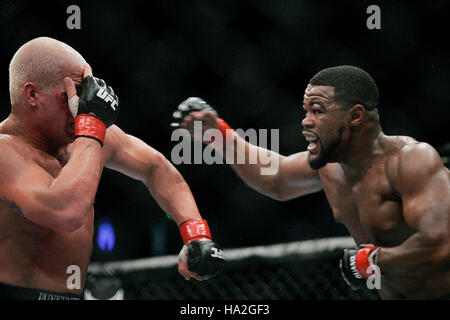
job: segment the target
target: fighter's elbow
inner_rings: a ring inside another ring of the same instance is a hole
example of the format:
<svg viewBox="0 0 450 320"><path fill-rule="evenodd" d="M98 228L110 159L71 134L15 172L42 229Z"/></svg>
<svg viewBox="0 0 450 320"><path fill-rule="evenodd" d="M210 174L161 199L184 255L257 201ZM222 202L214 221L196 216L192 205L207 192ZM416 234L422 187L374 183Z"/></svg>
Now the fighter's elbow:
<svg viewBox="0 0 450 320"><path fill-rule="evenodd" d="M58 211L54 214L55 218L54 231L59 232L68 233L76 231L84 225L86 218L90 211L92 207L93 203L88 201L85 203L81 203L72 205L62 210Z"/></svg>
<svg viewBox="0 0 450 320"><path fill-rule="evenodd" d="M306 181L301 185L295 186L291 186L286 184L279 180L271 186L270 191L266 194L273 199L283 202L287 201L306 195L320 191L322 188L321 182L311 181Z"/></svg>
<svg viewBox="0 0 450 320"><path fill-rule="evenodd" d="M157 174L161 173L162 175L166 175L173 171L178 172L172 165L168 159L161 153L155 150L149 158L148 161L144 162L144 169L142 174L137 178L142 182L148 186L150 182L154 179Z"/></svg>
<svg viewBox="0 0 450 320"><path fill-rule="evenodd" d="M283 202L288 200L281 194L273 192L263 192L263 194L272 199L278 201Z"/></svg>
<svg viewBox="0 0 450 320"><path fill-rule="evenodd" d="M284 202L292 199L296 197L297 197L294 193L293 195L292 189L280 181L276 179L275 178L272 182L265 184L269 187L265 189L263 193L267 196L277 201Z"/></svg>
<svg viewBox="0 0 450 320"><path fill-rule="evenodd" d="M275 190L271 192L266 194L268 196L273 199L277 201L284 202L291 200L294 197L284 190Z"/></svg>
<svg viewBox="0 0 450 320"><path fill-rule="evenodd" d="M55 232L60 233L68 233L73 232L81 228L84 222L83 218L80 214L80 212L66 210L44 209L35 210L28 212L26 218L33 223Z"/></svg>
<svg viewBox="0 0 450 320"><path fill-rule="evenodd" d="M63 233L69 233L74 232L81 228L83 225L84 220L80 217L79 213L78 215L74 214L71 214L64 218L64 220L59 223L55 231Z"/></svg>

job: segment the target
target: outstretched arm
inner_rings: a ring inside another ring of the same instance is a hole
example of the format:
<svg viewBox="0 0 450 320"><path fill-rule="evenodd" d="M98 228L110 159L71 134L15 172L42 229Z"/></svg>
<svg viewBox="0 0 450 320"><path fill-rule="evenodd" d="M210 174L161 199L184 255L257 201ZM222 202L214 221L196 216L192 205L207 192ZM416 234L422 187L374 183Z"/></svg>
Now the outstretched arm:
<svg viewBox="0 0 450 320"><path fill-rule="evenodd" d="M217 112L202 100L198 98L189 98L178 107L183 110L175 112L174 116L179 123L179 127L188 130L193 138L205 140L205 132L209 129L218 129L222 132L225 139L217 144L215 141L210 145L222 154L226 161L243 181L253 189L276 200L285 201L307 194L316 192L322 189L318 171L311 168L307 161L307 152L302 152L287 156L283 156L276 152L249 143L235 132L221 119L217 116ZM196 136L195 121L201 121L203 130L202 137ZM175 117L177 114L179 119Z"/></svg>

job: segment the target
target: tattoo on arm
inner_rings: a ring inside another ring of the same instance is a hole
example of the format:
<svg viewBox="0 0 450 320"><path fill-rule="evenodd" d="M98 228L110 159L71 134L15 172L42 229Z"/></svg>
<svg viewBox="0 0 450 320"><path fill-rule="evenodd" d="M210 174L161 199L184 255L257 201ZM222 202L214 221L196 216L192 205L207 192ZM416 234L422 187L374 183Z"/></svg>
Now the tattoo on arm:
<svg viewBox="0 0 450 320"><path fill-rule="evenodd" d="M13 202L8 200L9 199L4 198L0 198L0 200L4 203L18 215L24 218L26 218L25 217L20 207L18 206Z"/></svg>

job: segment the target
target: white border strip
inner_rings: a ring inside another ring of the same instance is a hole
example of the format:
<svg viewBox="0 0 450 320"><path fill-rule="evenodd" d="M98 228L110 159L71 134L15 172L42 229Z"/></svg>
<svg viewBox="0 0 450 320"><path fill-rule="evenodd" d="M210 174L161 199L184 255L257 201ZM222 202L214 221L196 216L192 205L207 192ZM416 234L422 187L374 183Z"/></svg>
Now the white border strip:
<svg viewBox="0 0 450 320"><path fill-rule="evenodd" d="M309 254L324 251L331 251L335 249L344 248L355 246L354 240L350 237L335 237L320 239L294 242L271 245L247 247L232 249L224 249L224 255L227 261L239 260L252 257L273 258L279 258L285 256L294 255ZM92 274L98 274L114 272L120 272L124 273L128 272L139 271L148 269L172 267L178 264L178 255L168 255L166 256L156 257L126 261L120 261L101 264L102 263L91 263L87 271Z"/></svg>

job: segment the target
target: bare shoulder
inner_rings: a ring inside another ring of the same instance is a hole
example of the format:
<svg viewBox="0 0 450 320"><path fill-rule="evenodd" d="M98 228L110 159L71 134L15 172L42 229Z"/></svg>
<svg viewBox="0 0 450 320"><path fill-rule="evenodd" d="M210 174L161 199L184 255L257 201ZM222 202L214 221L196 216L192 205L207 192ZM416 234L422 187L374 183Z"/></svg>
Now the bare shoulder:
<svg viewBox="0 0 450 320"><path fill-rule="evenodd" d="M418 169L422 171L425 170L437 169L444 165L436 149L428 143L414 140L406 143L397 150L399 151L389 158L394 161L392 161L391 165L395 165L400 172L405 172L405 171Z"/></svg>
<svg viewBox="0 0 450 320"><path fill-rule="evenodd" d="M8 184L11 180L16 178L18 174L24 171L27 166L27 162L30 157L33 151L24 141L17 137L10 135L4 134L0 134L0 187L6 183Z"/></svg>
<svg viewBox="0 0 450 320"><path fill-rule="evenodd" d="M20 139L12 135L8 134L0 133L0 144L2 144L2 146L6 146L11 145L11 146L15 144L19 141L21 141Z"/></svg>
<svg viewBox="0 0 450 320"><path fill-rule="evenodd" d="M444 174L448 174L448 171L445 167L438 153L434 147L429 144L424 142L420 142L411 138L409 139L403 139L404 144L397 147L387 159L386 164L386 171L389 179L399 188L403 189L409 185L424 183L429 178L438 173Z"/></svg>
<svg viewBox="0 0 450 320"><path fill-rule="evenodd" d="M9 162L13 160L9 157L15 155L13 154L19 155L27 152L29 148L27 144L17 137L11 135L5 134L0 134L0 150L1 148L0 157L0 161L5 161Z"/></svg>
<svg viewBox="0 0 450 320"><path fill-rule="evenodd" d="M442 161L436 149L429 144L424 142L417 142L406 145L399 151L398 162L398 169L400 174L413 174L415 173L420 175L427 174L429 175L441 170L445 169Z"/></svg>

